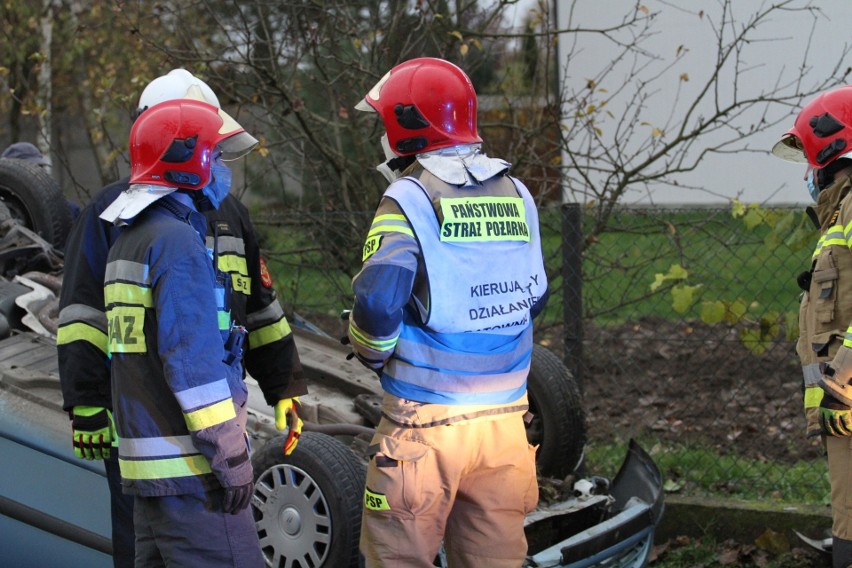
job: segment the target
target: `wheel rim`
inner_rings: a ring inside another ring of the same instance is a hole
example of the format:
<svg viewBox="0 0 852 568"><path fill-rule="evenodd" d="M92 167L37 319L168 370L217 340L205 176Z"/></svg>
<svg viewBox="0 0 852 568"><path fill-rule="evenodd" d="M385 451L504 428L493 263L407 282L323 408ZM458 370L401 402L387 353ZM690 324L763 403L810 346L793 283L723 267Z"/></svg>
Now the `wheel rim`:
<svg viewBox="0 0 852 568"><path fill-rule="evenodd" d="M321 566L330 553L332 526L328 503L322 491L313 478L300 468L286 464L279 464L264 471L258 479L252 499L256 525L266 565L275 568L304 568Z"/></svg>
<svg viewBox="0 0 852 568"><path fill-rule="evenodd" d="M20 222L26 227L34 231L36 231L32 214L27 206L11 192L4 188L0 188L0 199L8 208L12 218Z"/></svg>

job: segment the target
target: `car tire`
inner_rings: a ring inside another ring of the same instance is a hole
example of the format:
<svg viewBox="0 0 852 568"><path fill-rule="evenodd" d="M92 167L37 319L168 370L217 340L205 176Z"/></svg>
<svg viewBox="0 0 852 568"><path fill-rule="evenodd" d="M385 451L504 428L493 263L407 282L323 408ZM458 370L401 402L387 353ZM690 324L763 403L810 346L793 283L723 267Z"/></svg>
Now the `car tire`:
<svg viewBox="0 0 852 568"><path fill-rule="evenodd" d="M8 209L13 217L26 227L35 232L58 249L63 249L72 223L71 214L67 202L56 180L41 167L25 160L5 158L0 160L0 200Z"/></svg>
<svg viewBox="0 0 852 568"><path fill-rule="evenodd" d="M540 475L562 479L581 467L587 436L585 417L580 390L572 374L555 354L543 346L534 345L533 353L527 388L532 419L526 426L528 441L533 445L538 445L537 456L537 468Z"/></svg>
<svg viewBox="0 0 852 568"><path fill-rule="evenodd" d="M282 453L286 436L278 436L268 441L252 458L255 475L255 491L251 502L266 565L276 568L288 566L339 568L356 567L358 563L358 542L360 535L362 501L366 472L365 464L342 442L330 436L314 432L303 432L296 448L288 457Z"/></svg>

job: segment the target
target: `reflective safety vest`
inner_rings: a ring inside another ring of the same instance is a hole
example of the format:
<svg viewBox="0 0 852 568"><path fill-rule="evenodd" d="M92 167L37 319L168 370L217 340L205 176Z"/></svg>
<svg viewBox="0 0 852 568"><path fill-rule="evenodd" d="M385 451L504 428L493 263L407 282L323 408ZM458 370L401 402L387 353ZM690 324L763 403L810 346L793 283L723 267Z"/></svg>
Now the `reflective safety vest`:
<svg viewBox="0 0 852 568"><path fill-rule="evenodd" d="M119 461L124 489L134 495L155 496L194 493L219 486L221 479L231 486L250 482L252 474L244 435L247 394L239 361L232 365L224 364L225 350L220 325L222 290L217 291L215 270L201 237L205 218L167 197L148 207L132 225L123 231L109 252L104 284L109 350L112 360L113 403L119 442Z"/></svg>
<svg viewBox="0 0 852 568"><path fill-rule="evenodd" d="M424 171L419 178L404 178L391 185L384 195L398 204L419 244L430 296L425 304L414 299L417 314L407 310L393 355L386 364L381 381L386 391L397 396L421 402L447 404L500 404L515 401L524 394L532 350L532 329L530 309L545 294L547 283L542 257L537 210L531 195L522 183L507 176L494 177L477 188L450 186Z"/></svg>

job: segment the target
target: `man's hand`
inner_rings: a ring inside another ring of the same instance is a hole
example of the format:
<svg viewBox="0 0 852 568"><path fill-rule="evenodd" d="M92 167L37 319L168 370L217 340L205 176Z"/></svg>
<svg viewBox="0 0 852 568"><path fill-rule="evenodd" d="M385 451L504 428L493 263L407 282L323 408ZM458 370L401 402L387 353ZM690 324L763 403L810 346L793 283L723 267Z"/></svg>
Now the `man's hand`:
<svg viewBox="0 0 852 568"><path fill-rule="evenodd" d="M249 505L254 488L254 483L247 483L247 484L234 487L225 487L225 492L223 502L223 509L224 513L237 514Z"/></svg>
<svg viewBox="0 0 852 568"><path fill-rule="evenodd" d="M109 459L112 443L115 438L115 431L113 419L110 411L102 407L84 406L75 406L72 410L72 431L74 452L77 458L91 460Z"/></svg>
<svg viewBox="0 0 852 568"><path fill-rule="evenodd" d="M819 407L819 421L822 432L828 435L836 437L844 437L852 435L852 408L842 403L830 394L826 392L823 397Z"/></svg>
<svg viewBox="0 0 852 568"><path fill-rule="evenodd" d="M301 409L300 403L298 397L279 400L274 409L276 429L281 430L289 428L288 436L284 448L284 455L290 455L296 447L304 424L298 415Z"/></svg>

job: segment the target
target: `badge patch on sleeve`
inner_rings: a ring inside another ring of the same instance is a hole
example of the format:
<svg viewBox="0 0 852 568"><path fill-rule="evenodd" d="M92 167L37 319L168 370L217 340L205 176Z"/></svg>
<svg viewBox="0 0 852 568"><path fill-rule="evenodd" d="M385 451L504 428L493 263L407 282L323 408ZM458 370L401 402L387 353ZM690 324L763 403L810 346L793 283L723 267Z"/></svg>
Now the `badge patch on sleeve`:
<svg viewBox="0 0 852 568"><path fill-rule="evenodd" d="M362 262L365 261L377 251L381 245L382 235L373 235L375 236L368 237L363 247Z"/></svg>
<svg viewBox="0 0 852 568"><path fill-rule="evenodd" d="M375 511L382 511L391 510L385 495L375 493L369 490L369 488L365 488L364 505L367 509Z"/></svg>
<svg viewBox="0 0 852 568"><path fill-rule="evenodd" d="M261 256L260 261L260 273L261 281L264 286L268 288L272 288L273 282L264 259Z"/></svg>

